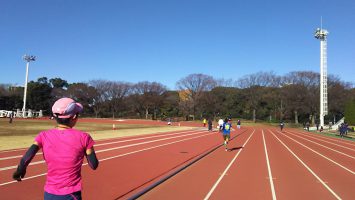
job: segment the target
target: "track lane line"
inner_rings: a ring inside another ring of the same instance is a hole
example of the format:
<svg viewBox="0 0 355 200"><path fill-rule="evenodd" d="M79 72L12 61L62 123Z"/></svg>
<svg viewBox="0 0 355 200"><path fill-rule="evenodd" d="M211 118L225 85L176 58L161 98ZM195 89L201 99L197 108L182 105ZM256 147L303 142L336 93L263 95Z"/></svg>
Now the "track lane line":
<svg viewBox="0 0 355 200"><path fill-rule="evenodd" d="M295 154L292 150L277 137L272 131L268 130L287 150L305 167L324 187L333 195L336 199L341 200L341 199L326 183L306 164Z"/></svg>
<svg viewBox="0 0 355 200"><path fill-rule="evenodd" d="M300 136L299 136L296 134L289 132L285 131L285 132L290 134L294 136L307 141L317 145L325 148L335 152L341 154L350 158L355 159L355 157L339 151L334 149L318 143L308 139L304 138L303 138Z"/></svg>
<svg viewBox="0 0 355 200"><path fill-rule="evenodd" d="M108 145L112 144L128 142L133 141L147 139L158 137L161 137L175 135L188 133L193 132L200 132L196 130L188 130L190 131L186 131L175 133L171 133L163 135L159 135L143 137L131 139L125 140L116 141L112 142L103 143L94 145L95 147L100 146ZM16 158L20 158L24 155L15 155L17 156L1 157L0 156L0 161L3 160L15 159ZM39 155L44 154L41 152L39 152L35 155ZM113 140L115 139L113 138L112 138ZM117 137L116 139L118 139ZM26 148L25 150L27 150Z"/></svg>
<svg viewBox="0 0 355 200"><path fill-rule="evenodd" d="M284 134L281 134L284 136L299 144L309 150L324 158L329 161L340 167L354 175L355 175L355 172L349 169L333 160L329 158L315 150L314 150L311 148L292 138ZM280 133L282 132L276 131Z"/></svg>
<svg viewBox="0 0 355 200"><path fill-rule="evenodd" d="M305 135L309 135L309 133L310 133L314 136L316 137L325 139L333 141L340 143L346 144L351 146L355 146L355 142L353 141L347 140L340 138L336 138L321 134L318 134L313 132L309 132L302 131L299 133Z"/></svg>
<svg viewBox="0 0 355 200"><path fill-rule="evenodd" d="M267 164L267 165L269 176L270 187L272 192L272 199L275 200L277 199L276 196L273 180L273 178L270 165L268 153L265 139L264 134L264 130L262 130L262 134L263 138L264 148Z"/></svg>
<svg viewBox="0 0 355 200"><path fill-rule="evenodd" d="M318 137L314 137L309 135L295 132L285 131L286 132L287 132L300 135L305 136L309 138L310 138L320 141L330 144L346 149L353 151L355 151L355 149L340 145L326 140L319 139Z"/></svg>
<svg viewBox="0 0 355 200"><path fill-rule="evenodd" d="M116 158L125 156L137 153L164 146L176 143L181 142L198 138L211 135L215 133L207 133L207 134L196 136L191 138L187 138L180 140L168 143L166 143L159 145L151 147L149 147L144 149L138 150L132 152L121 154L114 156L106 158L100 159L99 158L99 162L100 162L113 159ZM21 180L27 180L43 176L47 174L48 173L44 173L42 174L36 175L24 178ZM0 183L0 187L1 186L7 185L13 183L17 183L17 181L9 181L11 182ZM85 163L81 166L85 166L89 164L88 163Z"/></svg>
<svg viewBox="0 0 355 200"><path fill-rule="evenodd" d="M138 143L136 143L128 145L120 146L112 148L104 149L95 151L95 153L99 153L109 151L125 148L132 147L132 146L136 146L144 144L166 140L178 138L193 135L200 134L203 132L195 132L197 133L193 133L182 135L171 137L154 140ZM13 165L15 166L12 166L0 168L0 171L4 171L6 170L13 169L17 168L17 165ZM43 160L39 160L41 161L32 162L28 165L31 166L45 163L45 161Z"/></svg>
<svg viewBox="0 0 355 200"><path fill-rule="evenodd" d="M242 147L231 161L227 167L216 182L208 193L205 197L204 200L208 200L218 185L221 181L224 176L239 155L250 139L253 135L255 131L255 128L252 133L248 138L244 144L242 145L243 149Z"/></svg>

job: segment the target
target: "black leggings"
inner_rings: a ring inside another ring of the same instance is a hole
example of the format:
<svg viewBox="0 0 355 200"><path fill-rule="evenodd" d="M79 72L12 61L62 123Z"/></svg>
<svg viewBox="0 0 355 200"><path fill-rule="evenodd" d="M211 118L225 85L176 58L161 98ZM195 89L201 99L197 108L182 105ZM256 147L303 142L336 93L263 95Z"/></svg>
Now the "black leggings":
<svg viewBox="0 0 355 200"><path fill-rule="evenodd" d="M82 200L81 193L81 191L78 191L70 194L64 195L56 195L45 192L44 195L44 200Z"/></svg>

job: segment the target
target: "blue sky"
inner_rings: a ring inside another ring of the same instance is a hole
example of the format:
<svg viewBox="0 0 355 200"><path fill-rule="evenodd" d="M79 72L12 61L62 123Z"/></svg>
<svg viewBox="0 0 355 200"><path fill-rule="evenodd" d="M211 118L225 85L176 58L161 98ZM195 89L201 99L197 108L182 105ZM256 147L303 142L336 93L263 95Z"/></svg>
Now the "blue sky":
<svg viewBox="0 0 355 200"><path fill-rule="evenodd" d="M328 1L324 0L250 0L246 1L218 0L117 0L113 1L73 0L30 1L8 0L0 0L0 83L23 85L25 80L25 63L21 58L25 53L38 56L37 61L30 64L30 81L45 76L49 78L59 77L71 83L100 79L123 81L135 83L141 81L157 81L174 90L176 82L192 73L203 73L214 77L236 80L245 75L262 71L273 71L280 76L292 71L309 70L319 72L319 42L313 36L315 29L320 26L320 18L323 17L323 25L330 33L328 37L328 72L338 76L344 81L355 82L355 0Z"/></svg>

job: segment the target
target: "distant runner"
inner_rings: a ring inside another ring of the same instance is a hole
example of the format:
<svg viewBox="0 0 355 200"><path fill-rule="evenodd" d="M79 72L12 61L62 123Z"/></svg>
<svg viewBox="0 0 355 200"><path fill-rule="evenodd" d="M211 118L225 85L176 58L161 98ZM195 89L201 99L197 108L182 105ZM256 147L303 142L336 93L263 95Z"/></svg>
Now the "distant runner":
<svg viewBox="0 0 355 200"><path fill-rule="evenodd" d="M241 122L238 118L237 124L237 128L240 129L241 127Z"/></svg>
<svg viewBox="0 0 355 200"><path fill-rule="evenodd" d="M230 131L232 127L231 122L230 124L230 119L226 118L224 122L222 130L223 130L223 137L224 141L225 151L228 151L228 147L227 147L230 137Z"/></svg>
<svg viewBox="0 0 355 200"><path fill-rule="evenodd" d="M282 120L280 123L280 127L281 133L283 130L284 126L284 122Z"/></svg>
<svg viewBox="0 0 355 200"><path fill-rule="evenodd" d="M222 131L224 122L223 119L219 119L218 124L218 128L220 132Z"/></svg>

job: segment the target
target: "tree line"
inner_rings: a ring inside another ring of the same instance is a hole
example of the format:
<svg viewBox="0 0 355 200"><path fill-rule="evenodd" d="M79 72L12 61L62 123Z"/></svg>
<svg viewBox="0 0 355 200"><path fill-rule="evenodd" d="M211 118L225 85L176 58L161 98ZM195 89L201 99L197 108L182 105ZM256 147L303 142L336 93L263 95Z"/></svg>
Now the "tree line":
<svg viewBox="0 0 355 200"><path fill-rule="evenodd" d="M168 90L166 86L158 82L151 82L145 81L134 83L119 81L99 80L91 80L84 83L70 83L60 78L51 78L42 77L35 81L29 81L28 86L27 107L34 110L43 110L48 116L51 110L51 106L56 99L63 97L70 97L84 105L84 116L109 118L133 118L156 119L176 118L182 120L227 117L276 122L281 120L293 122L297 124L308 121L314 124L319 117L319 73L308 71L296 71L280 76L270 72L260 72L247 75L235 81L231 79L216 79L211 76L203 74L191 74L179 80L176 84L176 90ZM341 81L338 77L331 75L328 78L328 104L329 114L325 117L326 121L337 120L344 116L347 105L355 103L355 89L351 83ZM6 84L0 84L0 110L15 110L23 106L23 87L16 87Z"/></svg>

